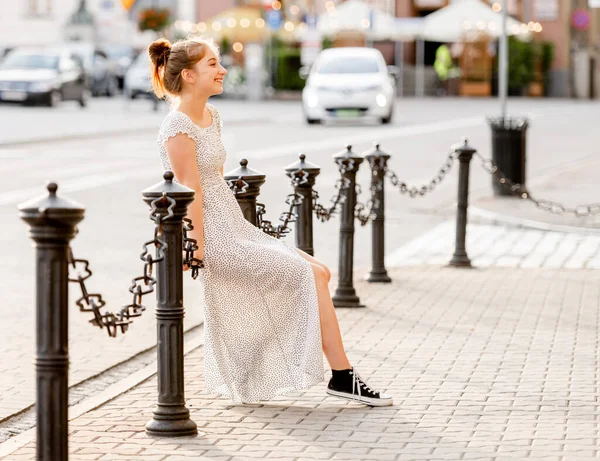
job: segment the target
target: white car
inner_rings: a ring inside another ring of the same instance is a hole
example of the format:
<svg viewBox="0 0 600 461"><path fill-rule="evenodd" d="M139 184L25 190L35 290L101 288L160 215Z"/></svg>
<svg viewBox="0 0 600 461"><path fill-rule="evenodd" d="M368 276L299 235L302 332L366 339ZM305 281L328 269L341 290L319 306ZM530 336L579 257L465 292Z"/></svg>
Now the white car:
<svg viewBox="0 0 600 461"><path fill-rule="evenodd" d="M153 98L155 98L152 88L151 75L151 61L147 50L140 52L126 72L124 78L124 94L131 99L135 99L139 96Z"/></svg>
<svg viewBox="0 0 600 461"><path fill-rule="evenodd" d="M396 90L395 80L396 68L392 66L387 67L381 52L373 48L355 47L328 48L320 52L309 72L305 68L301 68L300 73L307 81L302 93L303 110L307 123L312 124L319 123L324 120L374 118L385 124L390 123L393 115Z"/></svg>

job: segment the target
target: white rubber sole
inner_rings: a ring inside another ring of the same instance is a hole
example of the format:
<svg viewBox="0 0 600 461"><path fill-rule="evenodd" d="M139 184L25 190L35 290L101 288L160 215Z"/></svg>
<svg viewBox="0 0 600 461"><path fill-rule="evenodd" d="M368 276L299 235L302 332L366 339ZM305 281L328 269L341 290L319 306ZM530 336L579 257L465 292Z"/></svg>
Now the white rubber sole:
<svg viewBox="0 0 600 461"><path fill-rule="evenodd" d="M326 389L326 393L329 395L351 401L375 407L391 406L393 405L393 401L392 397L382 394L380 398L371 398L364 396L358 396L336 391L330 389Z"/></svg>

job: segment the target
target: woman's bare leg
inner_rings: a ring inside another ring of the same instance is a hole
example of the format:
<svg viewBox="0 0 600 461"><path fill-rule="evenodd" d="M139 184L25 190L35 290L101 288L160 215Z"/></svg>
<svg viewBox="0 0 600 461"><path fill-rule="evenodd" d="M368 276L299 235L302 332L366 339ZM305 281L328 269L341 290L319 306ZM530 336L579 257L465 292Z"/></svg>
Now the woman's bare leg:
<svg viewBox="0 0 600 461"><path fill-rule="evenodd" d="M309 255L299 250L297 250L300 255L310 263L313 271L316 285L319 307L321 329L323 350L331 368L335 370L342 370L351 368L351 366L345 352L340 331L339 324L329 289L328 285L331 275L330 271L325 265Z"/></svg>

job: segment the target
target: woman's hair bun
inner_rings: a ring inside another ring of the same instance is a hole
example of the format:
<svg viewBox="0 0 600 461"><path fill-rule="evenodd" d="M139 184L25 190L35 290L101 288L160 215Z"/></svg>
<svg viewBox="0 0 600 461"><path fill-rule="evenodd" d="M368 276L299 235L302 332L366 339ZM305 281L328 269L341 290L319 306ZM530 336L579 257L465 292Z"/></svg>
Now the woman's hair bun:
<svg viewBox="0 0 600 461"><path fill-rule="evenodd" d="M150 44L148 49L150 57L155 66L160 67L166 65L167 60L171 49L171 43L166 39L158 39Z"/></svg>

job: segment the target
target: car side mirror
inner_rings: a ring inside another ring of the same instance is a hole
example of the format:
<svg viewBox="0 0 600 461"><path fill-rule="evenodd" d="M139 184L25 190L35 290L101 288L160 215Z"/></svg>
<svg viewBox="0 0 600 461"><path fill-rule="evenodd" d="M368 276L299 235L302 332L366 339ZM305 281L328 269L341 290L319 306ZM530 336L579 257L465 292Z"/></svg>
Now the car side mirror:
<svg viewBox="0 0 600 461"><path fill-rule="evenodd" d="M397 78L398 77L400 73L400 69L396 66L394 65L391 65L387 66L388 73L395 78Z"/></svg>
<svg viewBox="0 0 600 461"><path fill-rule="evenodd" d="M299 70L299 75L301 79L306 80L308 77L310 70L308 66L301 66Z"/></svg>

